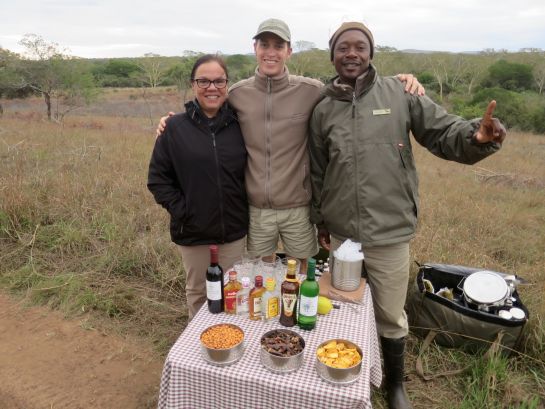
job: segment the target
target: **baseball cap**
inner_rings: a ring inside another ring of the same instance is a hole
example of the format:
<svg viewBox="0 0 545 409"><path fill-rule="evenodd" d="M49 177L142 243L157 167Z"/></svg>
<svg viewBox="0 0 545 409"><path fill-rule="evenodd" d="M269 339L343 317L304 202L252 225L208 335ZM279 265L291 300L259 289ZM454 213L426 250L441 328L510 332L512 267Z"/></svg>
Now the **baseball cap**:
<svg viewBox="0 0 545 409"><path fill-rule="evenodd" d="M276 35L282 39L287 42L291 42L291 35L290 30L288 26L284 21L277 19L272 18L264 21L259 25L257 33L252 39L257 39L260 35L267 32L272 33Z"/></svg>

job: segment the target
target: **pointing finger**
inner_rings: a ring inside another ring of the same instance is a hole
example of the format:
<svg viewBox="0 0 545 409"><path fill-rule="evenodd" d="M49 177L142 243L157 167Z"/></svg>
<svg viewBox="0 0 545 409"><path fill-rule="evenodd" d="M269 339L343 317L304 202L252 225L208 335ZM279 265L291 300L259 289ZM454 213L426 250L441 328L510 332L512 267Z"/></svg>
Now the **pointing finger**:
<svg viewBox="0 0 545 409"><path fill-rule="evenodd" d="M496 107L496 101L494 100L492 100L488 105L485 113L483 119L487 121L491 121L493 113Z"/></svg>

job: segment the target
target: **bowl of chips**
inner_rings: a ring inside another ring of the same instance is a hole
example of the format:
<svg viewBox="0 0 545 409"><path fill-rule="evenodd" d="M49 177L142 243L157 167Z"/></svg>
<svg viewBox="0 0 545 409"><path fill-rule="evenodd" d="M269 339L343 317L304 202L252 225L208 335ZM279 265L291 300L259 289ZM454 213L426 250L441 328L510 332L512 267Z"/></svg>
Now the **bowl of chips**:
<svg viewBox="0 0 545 409"><path fill-rule="evenodd" d="M240 360L244 352L244 333L242 329L236 325L224 323L220 323L206 328L201 334L200 338L201 350L201 354L204 360L213 365L220 366L225 366L230 365Z"/></svg>
<svg viewBox="0 0 545 409"><path fill-rule="evenodd" d="M317 372L321 378L330 383L337 385L348 385L356 382L361 373L362 361L362 349L354 343L344 339L332 339L324 342L319 345L316 351L316 363L315 365Z"/></svg>

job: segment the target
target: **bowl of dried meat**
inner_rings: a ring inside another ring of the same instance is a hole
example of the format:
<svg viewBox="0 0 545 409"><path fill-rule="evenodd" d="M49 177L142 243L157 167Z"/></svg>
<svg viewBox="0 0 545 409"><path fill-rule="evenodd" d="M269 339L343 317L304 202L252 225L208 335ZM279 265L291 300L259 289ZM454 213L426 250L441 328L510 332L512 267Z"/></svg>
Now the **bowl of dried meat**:
<svg viewBox="0 0 545 409"><path fill-rule="evenodd" d="M303 362L305 343L304 339L298 333L294 331L283 329L277 329L266 332L261 338L261 343L260 356L261 362L265 368L274 373L287 373L295 371L301 367Z"/></svg>
<svg viewBox="0 0 545 409"><path fill-rule="evenodd" d="M337 385L348 385L356 382L361 373L362 361L362 349L354 343L344 339L330 339L320 344L316 351L316 368L317 372L321 378L330 383Z"/></svg>
<svg viewBox="0 0 545 409"><path fill-rule="evenodd" d="M234 324L220 323L207 328L201 333L200 340L202 357L210 364L220 366L224 366L232 364L238 361L243 356L244 350L244 333L242 329Z"/></svg>

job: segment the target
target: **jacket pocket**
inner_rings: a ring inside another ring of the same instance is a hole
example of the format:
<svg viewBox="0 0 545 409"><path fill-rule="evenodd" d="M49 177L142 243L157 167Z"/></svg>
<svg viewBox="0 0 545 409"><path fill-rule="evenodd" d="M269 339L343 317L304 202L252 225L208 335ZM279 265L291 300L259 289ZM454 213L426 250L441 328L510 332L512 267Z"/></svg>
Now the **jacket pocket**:
<svg viewBox="0 0 545 409"><path fill-rule="evenodd" d="M414 158L410 147L400 143L397 145L401 163L405 171L404 175L406 182L407 188L413 203L413 211L415 219L414 223L416 224L416 220L418 216L418 184L417 179L416 168L414 162Z"/></svg>
<svg viewBox="0 0 545 409"><path fill-rule="evenodd" d="M414 170L415 168L414 161L412 153L411 148L403 144L399 143L400 144L397 144L399 154L403 167L408 170Z"/></svg>
<svg viewBox="0 0 545 409"><path fill-rule="evenodd" d="M309 115L305 113L296 113L292 115L290 119L294 122L304 122L308 121L309 117Z"/></svg>

